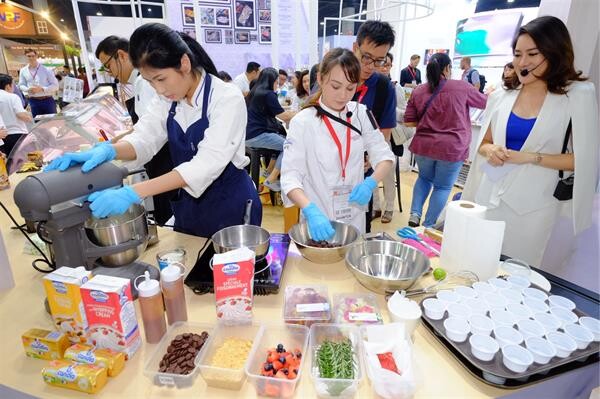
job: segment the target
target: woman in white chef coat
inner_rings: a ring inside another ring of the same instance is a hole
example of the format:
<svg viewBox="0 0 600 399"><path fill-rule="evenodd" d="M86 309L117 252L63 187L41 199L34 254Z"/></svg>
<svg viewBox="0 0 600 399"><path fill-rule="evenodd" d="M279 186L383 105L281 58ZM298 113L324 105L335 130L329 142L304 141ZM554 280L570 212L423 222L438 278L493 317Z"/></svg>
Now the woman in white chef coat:
<svg viewBox="0 0 600 399"><path fill-rule="evenodd" d="M335 220L352 224L363 233L365 228L365 211L361 208L367 205L378 182L392 169L395 158L371 114L364 105L351 101L360 78L360 63L350 50L337 48L329 51L320 64L317 78L320 89L312 98L308 106L292 119L284 149L281 174L282 191L285 197L302 209L302 214L307 223L311 237L316 240L329 240L335 232L329 220ZM375 171L372 176L364 178L364 154L365 150Z"/></svg>
<svg viewBox="0 0 600 399"><path fill-rule="evenodd" d="M502 252L511 257L522 259L539 268L553 226L561 215L572 219L573 233L578 234L591 225L594 192L598 179L598 116L594 84L587 82L574 67L574 51L567 28L561 20L555 17L545 16L536 19L521 27L513 43L515 74L508 90L497 90L490 95L481 132L486 132L477 147L478 153L471 167L462 197L488 207L487 217L494 220L504 220L506 225ZM557 199L554 195L559 179L559 170L563 171L564 179L576 171L571 200ZM567 153L562 151L566 141Z"/></svg>
<svg viewBox="0 0 600 399"><path fill-rule="evenodd" d="M102 143L85 152L66 154L51 163L47 169L65 169L76 163L83 163L82 171L89 171L99 164L113 159L149 161L168 141L174 166L173 170L161 176L130 186L96 192L89 196L91 210L96 218L125 213L131 204L140 202L143 197L177 189L178 193L172 202L176 231L206 237L225 227L242 224L246 201L253 199L250 224L261 225L262 209L256 189L244 168L250 162L245 155L245 128L247 117L244 99L237 88L220 80L212 60L197 42L185 34L179 34L163 24L153 23L144 25L135 30L130 39L129 55L133 64L162 98L154 101L149 107L153 110L141 117L131 133L116 144Z"/></svg>

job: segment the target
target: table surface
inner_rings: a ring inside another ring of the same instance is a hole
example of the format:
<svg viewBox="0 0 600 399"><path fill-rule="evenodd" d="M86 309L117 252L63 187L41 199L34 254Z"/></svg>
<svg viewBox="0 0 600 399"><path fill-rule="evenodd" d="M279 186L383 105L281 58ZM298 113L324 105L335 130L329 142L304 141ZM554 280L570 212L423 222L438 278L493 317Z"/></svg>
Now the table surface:
<svg viewBox="0 0 600 399"><path fill-rule="evenodd" d="M31 261L36 257L23 254L24 238L20 232L10 229L11 223L5 213L0 212L1 231L5 242L16 285L13 289L0 293L0 318L3 324L0 334L0 357L4 366L0 378L0 383L17 390L42 398L81 398L83 393L50 386L44 383L41 377L41 370L46 361L25 357L21 341L21 334L32 327L52 329L53 325L50 315L44 310L43 302L45 296L42 284L43 275L31 268ZM420 324L414 333L414 357L421 376L421 382L415 397L497 397L513 392L492 387L474 377ZM247 382L239 392L208 387L199 374L192 387L179 390L155 386L143 373L143 367L157 346L144 343L141 348L127 364L123 372L116 378L110 378L106 386L93 397L106 398L166 398L171 397L192 398L256 398L253 386ZM301 257L296 248L292 246L284 269L282 287L288 284L323 284L328 286L330 295L343 292L370 292L358 283L342 262L328 265L313 264ZM184 247L191 256L195 256L205 239L176 233L166 229L159 229L159 243L147 249L140 260L156 265L155 256L160 250ZM189 321L216 323L214 294L197 296L186 286L186 298ZM258 296L254 298L254 317L256 321L274 324L282 323L283 288L278 295ZM309 368L305 363L302 376L296 391L296 398L312 398L316 396L313 384L309 374ZM22 220L12 200L12 190L0 191L0 201L5 204L18 220ZM374 396L369 382L363 378L357 398L366 398ZM386 322L390 322L384 297L377 294L377 300ZM138 307L138 320L143 331ZM13 184L20 179L10 179Z"/></svg>

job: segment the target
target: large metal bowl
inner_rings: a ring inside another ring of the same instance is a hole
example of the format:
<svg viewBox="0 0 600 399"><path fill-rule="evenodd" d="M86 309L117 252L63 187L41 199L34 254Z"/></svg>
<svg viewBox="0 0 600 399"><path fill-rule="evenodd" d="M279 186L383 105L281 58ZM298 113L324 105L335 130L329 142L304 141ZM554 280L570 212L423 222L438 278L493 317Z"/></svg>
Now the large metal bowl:
<svg viewBox="0 0 600 399"><path fill-rule="evenodd" d="M267 254L270 242L270 234L266 229L253 225L235 225L220 230L213 235L211 239L216 253L223 253L243 247L247 247L255 252L255 259L260 260Z"/></svg>
<svg viewBox="0 0 600 399"><path fill-rule="evenodd" d="M430 270L430 261L426 255L412 247L396 241L379 241L363 241L354 243L348 250L346 254L346 265L362 285L371 290L383 294L397 290L404 290L410 287L422 276Z"/></svg>
<svg viewBox="0 0 600 399"><path fill-rule="evenodd" d="M289 232L289 236L296 245L302 255L307 259L313 262L323 264L334 263L343 259L350 245L356 241L359 237L360 233L357 228L351 225L335 221L331 221L332 225L335 230L335 234L333 238L327 241L332 244L342 245L334 248L322 248L306 245L310 238L306 222L299 223L293 226Z"/></svg>
<svg viewBox="0 0 600 399"><path fill-rule="evenodd" d="M144 207L139 204L134 204L122 215L99 219L92 217L87 220L85 224L85 229L92 233L95 243L100 246L108 247L134 240L143 239L142 243L133 248L113 254L102 256L101 259L104 265L109 266L122 266L133 262L143 253L146 248L148 240L148 227L146 215Z"/></svg>

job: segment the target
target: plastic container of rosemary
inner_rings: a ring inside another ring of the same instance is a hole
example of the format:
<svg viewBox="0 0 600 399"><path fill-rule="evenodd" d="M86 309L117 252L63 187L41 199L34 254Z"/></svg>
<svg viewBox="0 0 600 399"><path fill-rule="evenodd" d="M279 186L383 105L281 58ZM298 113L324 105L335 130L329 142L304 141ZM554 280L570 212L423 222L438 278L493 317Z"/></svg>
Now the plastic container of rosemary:
<svg viewBox="0 0 600 399"><path fill-rule="evenodd" d="M355 326L344 324L322 324L318 323L312 325L310 329L311 374L317 394L320 398L352 398L357 392L362 376L362 368L359 353L359 329Z"/></svg>

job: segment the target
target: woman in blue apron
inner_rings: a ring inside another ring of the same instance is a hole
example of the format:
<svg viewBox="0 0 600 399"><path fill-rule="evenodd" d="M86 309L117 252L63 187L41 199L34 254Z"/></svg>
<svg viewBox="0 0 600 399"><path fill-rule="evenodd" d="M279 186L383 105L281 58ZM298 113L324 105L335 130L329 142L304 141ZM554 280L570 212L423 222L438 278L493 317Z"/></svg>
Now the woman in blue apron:
<svg viewBox="0 0 600 399"><path fill-rule="evenodd" d="M177 33L165 25L153 23L144 25L136 30L130 39L130 57L133 64L152 85L161 98L150 105L152 111L142 117L134 127L134 131L115 144L102 143L85 152L65 154L51 163L46 170L58 169L63 170L76 163L83 163L82 170L86 172L103 162L115 159L148 161L168 141L174 165L174 170L156 178L130 186L96 192L89 196L91 211L97 218L121 214L144 197L178 189L177 195L172 201L176 231L208 238L222 228L243 223L246 200L253 199L250 224L261 225L262 208L256 189L244 168L249 162L245 154L245 130L247 117L244 99L237 88L220 80L216 69L211 59L197 42L186 35Z"/></svg>

